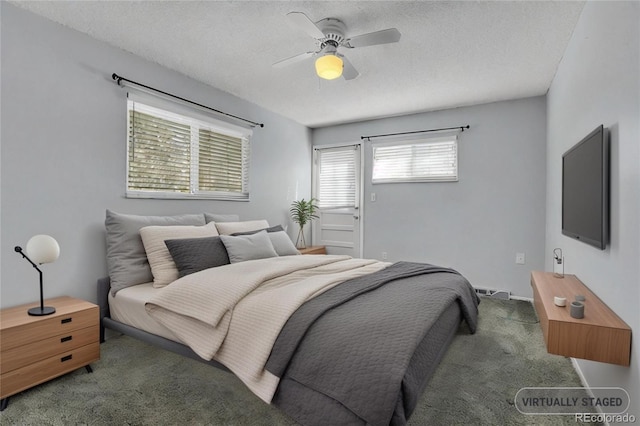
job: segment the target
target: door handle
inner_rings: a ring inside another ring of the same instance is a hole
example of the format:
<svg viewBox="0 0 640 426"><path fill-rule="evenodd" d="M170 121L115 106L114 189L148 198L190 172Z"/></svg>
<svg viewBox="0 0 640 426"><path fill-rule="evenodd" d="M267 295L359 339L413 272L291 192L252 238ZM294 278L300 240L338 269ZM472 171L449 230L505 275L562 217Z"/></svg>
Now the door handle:
<svg viewBox="0 0 640 426"><path fill-rule="evenodd" d="M353 215L353 218L357 220L359 219L359 216L357 215Z"/></svg>

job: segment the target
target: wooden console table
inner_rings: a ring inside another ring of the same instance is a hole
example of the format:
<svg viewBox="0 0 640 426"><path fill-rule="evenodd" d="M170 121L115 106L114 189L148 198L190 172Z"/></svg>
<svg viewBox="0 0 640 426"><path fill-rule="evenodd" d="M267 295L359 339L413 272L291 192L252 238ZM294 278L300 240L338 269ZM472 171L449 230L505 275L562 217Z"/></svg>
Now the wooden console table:
<svg viewBox="0 0 640 426"><path fill-rule="evenodd" d="M574 275L565 275L563 279L555 277L549 272L532 271L531 276L531 284L533 288L535 308L539 318L548 352L553 354L621 365L630 366L631 336L631 328ZM570 316L570 305L577 295L585 295L584 307L584 318L576 319ZM554 305L554 296L566 297L566 306L562 307Z"/></svg>

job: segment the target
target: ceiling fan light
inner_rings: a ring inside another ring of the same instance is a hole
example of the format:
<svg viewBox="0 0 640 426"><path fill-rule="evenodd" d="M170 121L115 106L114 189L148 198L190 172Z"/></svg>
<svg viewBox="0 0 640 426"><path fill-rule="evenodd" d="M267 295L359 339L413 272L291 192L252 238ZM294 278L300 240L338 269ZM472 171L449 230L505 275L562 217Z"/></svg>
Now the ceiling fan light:
<svg viewBox="0 0 640 426"><path fill-rule="evenodd" d="M341 58L335 55L331 54L327 54L318 58L315 63L316 72L319 77L324 79L331 80L335 79L341 76L343 71L343 62Z"/></svg>

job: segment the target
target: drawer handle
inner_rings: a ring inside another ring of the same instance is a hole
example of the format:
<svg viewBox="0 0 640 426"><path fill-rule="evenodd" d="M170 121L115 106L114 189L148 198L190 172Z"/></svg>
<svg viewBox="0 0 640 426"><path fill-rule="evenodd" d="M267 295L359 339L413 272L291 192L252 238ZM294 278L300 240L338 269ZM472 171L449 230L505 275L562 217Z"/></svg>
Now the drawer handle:
<svg viewBox="0 0 640 426"><path fill-rule="evenodd" d="M65 337L64 337L60 339L61 343L68 342L66 341L70 341L72 340L72 336L67 336Z"/></svg>
<svg viewBox="0 0 640 426"><path fill-rule="evenodd" d="M72 318L66 318L61 320L61 324L71 323L72 322Z"/></svg>
<svg viewBox="0 0 640 426"><path fill-rule="evenodd" d="M72 359L72 354L66 356L61 358L61 362L64 362Z"/></svg>

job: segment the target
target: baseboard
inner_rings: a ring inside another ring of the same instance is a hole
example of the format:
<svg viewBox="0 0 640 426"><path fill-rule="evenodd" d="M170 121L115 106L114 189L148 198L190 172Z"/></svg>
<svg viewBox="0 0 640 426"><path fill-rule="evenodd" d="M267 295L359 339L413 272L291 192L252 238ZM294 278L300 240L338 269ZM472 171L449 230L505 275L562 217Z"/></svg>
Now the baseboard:
<svg viewBox="0 0 640 426"><path fill-rule="evenodd" d="M510 295L511 299L533 303L533 298L526 297L520 296Z"/></svg>
<svg viewBox="0 0 640 426"><path fill-rule="evenodd" d="M582 385L590 396L595 398L595 396L591 390L586 378L580 368L579 364L575 358L570 358L572 365L578 376ZM601 415L606 419L605 413L602 410L600 406L596 406L597 413ZM605 426L610 426L609 422L605 421Z"/></svg>
<svg viewBox="0 0 640 426"><path fill-rule="evenodd" d="M588 383L578 364L576 359L574 358L570 358L572 364L574 369L578 375L580 379L582 385L587 388L589 387Z"/></svg>

